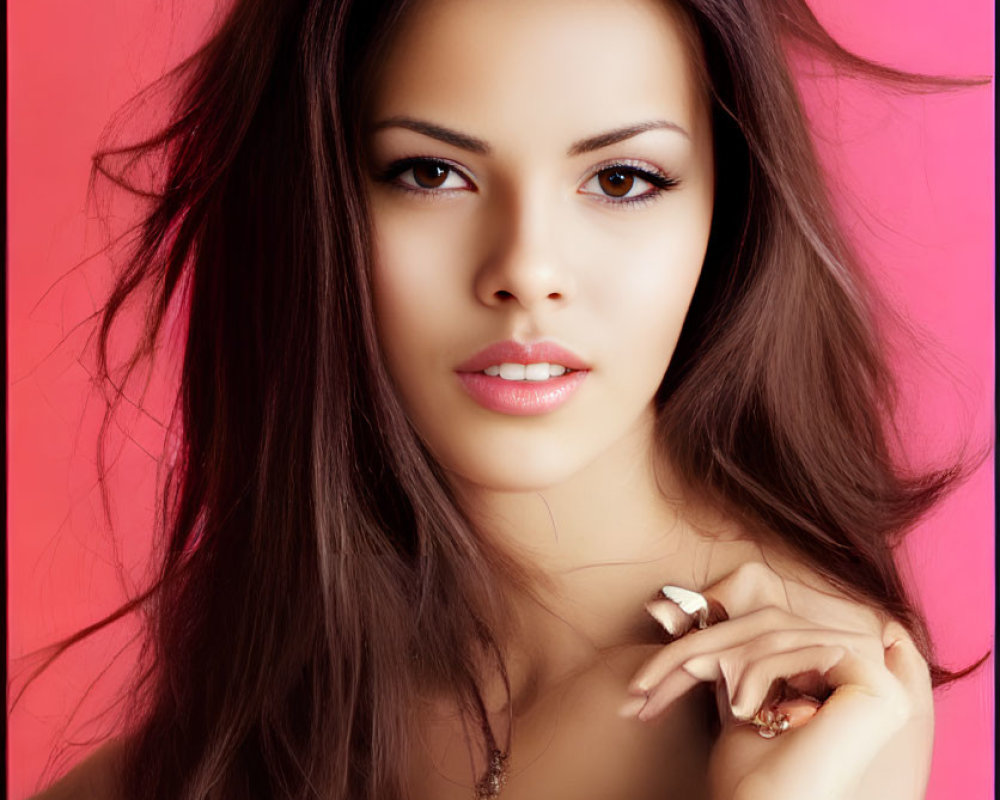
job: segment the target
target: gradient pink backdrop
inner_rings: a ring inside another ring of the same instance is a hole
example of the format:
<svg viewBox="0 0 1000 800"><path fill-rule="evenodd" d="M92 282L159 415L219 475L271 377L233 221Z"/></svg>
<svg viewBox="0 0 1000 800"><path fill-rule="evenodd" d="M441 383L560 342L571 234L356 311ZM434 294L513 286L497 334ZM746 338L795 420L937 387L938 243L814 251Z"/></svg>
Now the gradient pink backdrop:
<svg viewBox="0 0 1000 800"><path fill-rule="evenodd" d="M154 464L144 451L162 443L156 424L136 416L110 479L115 503L116 539L105 533L95 476L94 441L102 402L88 391L87 359L79 359L88 329L76 327L94 310L107 284L107 263L97 254L102 233L86 200L90 156L107 120L134 92L187 52L205 29L215 4L204 0L16 0L8 4L9 48L9 558L9 649L14 659L82 626L115 607L122 597L119 562L131 582L139 580L152 519ZM844 216L890 297L928 337L927 359L903 358L907 442L919 457L940 453L963 434L980 446L993 437L993 87L920 97L902 96L843 79L806 83L807 102ZM987 464L910 537L904 559L926 608L942 661L953 666L968 664L993 646L994 604L992 461ZM993 7L987 0L970 0L948 7L936 0L812 0L818 15L848 47L895 66L930 72L985 75L993 73ZM52 748L66 734L85 740L95 727L62 729L85 690L128 639L127 627L88 643L42 676L10 717L9 795L19 799L36 787ZM929 799L992 798L993 659L980 672L937 694L937 731ZM78 717L85 720L104 704L128 665L128 652L82 704ZM13 662L15 686L33 662ZM149 402L155 414L159 408L155 391Z"/></svg>

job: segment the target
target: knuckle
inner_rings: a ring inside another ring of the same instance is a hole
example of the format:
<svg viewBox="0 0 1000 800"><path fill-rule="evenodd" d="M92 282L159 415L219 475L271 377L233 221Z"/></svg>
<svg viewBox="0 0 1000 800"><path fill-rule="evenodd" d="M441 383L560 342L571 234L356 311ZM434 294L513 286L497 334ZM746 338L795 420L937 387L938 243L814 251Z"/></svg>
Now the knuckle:
<svg viewBox="0 0 1000 800"><path fill-rule="evenodd" d="M757 561L746 561L739 565L734 572L734 577L738 582L749 584L758 584L768 582L777 577L775 573L764 563Z"/></svg>
<svg viewBox="0 0 1000 800"><path fill-rule="evenodd" d="M742 666L742 674L743 682L748 686L759 686L763 684L770 683L772 678L773 666L766 658L755 659L747 660Z"/></svg>
<svg viewBox="0 0 1000 800"><path fill-rule="evenodd" d="M790 616L786 610L774 604L768 604L751 613L758 619L761 626L766 629L775 627L786 624L789 616ZM777 633L777 631L769 631L769 633Z"/></svg>
<svg viewBox="0 0 1000 800"><path fill-rule="evenodd" d="M735 660L732 653L721 655L718 659L718 664L720 672L725 676L731 675Z"/></svg>
<svg viewBox="0 0 1000 800"><path fill-rule="evenodd" d="M748 561L741 564L733 573L734 584L738 587L741 594L751 600L757 605L782 603L785 599L785 592L783 580L779 575L766 564L758 561Z"/></svg>
<svg viewBox="0 0 1000 800"><path fill-rule="evenodd" d="M888 646L897 641L902 640L912 643L912 640L908 631L903 625L894 619L890 619L882 628L882 642L884 646Z"/></svg>
<svg viewBox="0 0 1000 800"><path fill-rule="evenodd" d="M755 651L762 654L764 653L779 652L785 651L796 644L799 638L798 633L787 630L773 630L761 635L755 642Z"/></svg>
<svg viewBox="0 0 1000 800"><path fill-rule="evenodd" d="M747 660L742 653L730 653L719 658L719 669L726 682L727 686L732 687L737 677L743 673L748 665Z"/></svg>

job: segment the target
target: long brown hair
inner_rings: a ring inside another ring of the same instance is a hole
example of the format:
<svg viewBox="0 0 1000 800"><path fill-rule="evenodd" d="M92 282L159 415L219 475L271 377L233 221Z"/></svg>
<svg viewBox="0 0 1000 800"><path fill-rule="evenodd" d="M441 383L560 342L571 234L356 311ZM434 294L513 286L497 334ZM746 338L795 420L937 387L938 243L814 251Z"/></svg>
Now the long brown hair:
<svg viewBox="0 0 1000 800"><path fill-rule="evenodd" d="M186 324L177 423L181 446L165 474L160 569L151 589L121 610L143 610L149 629L134 698L137 722L127 739L124 796L150 798L403 798L410 697L423 680L452 685L475 719L482 654L494 656L502 672L503 592L517 570L475 533L402 411L378 354L370 304L369 223L365 206L362 113L377 58L410 3L405 0L239 0L211 39L171 76L184 84L168 127L142 143L100 152L95 169L128 189L133 166L158 156L167 165L100 322L100 377L117 387L153 355L170 310L180 308ZM892 558L892 544L959 476L959 468L908 476L891 455L893 388L872 314L874 297L837 225L787 65L784 48L793 41L864 75L916 89L952 84L879 66L839 48L799 0L677 0L698 33L713 110L717 171L727 182L717 198L705 267L676 350L658 395L660 441L692 488L785 545L852 595L901 619L934 664L924 622L905 591ZM149 301L145 330L130 360L120 369L111 363L108 341L125 305L140 295ZM934 665L938 682L951 674Z"/></svg>

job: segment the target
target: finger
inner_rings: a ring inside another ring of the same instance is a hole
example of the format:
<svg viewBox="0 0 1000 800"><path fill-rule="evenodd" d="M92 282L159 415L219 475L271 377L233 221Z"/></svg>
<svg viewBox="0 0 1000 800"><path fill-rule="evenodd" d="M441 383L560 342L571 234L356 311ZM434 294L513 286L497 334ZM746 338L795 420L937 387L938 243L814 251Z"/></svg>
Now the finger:
<svg viewBox="0 0 1000 800"><path fill-rule="evenodd" d="M770 654L752 661L738 674L732 687L732 713L738 719L749 720L764 706L775 682L789 676L812 672L825 675L844 658L848 648L836 645L815 644L798 649Z"/></svg>
<svg viewBox="0 0 1000 800"><path fill-rule="evenodd" d="M640 719L646 720L655 718L680 696L701 682L720 682L724 684L728 704L732 703L734 690L741 680L747 665L778 652L794 651L809 646L838 644L846 649L876 648L877 657L881 658L881 646L877 640L855 633L808 629L769 631L737 646L701 653L685 660L682 654L672 653L672 659L676 666L659 681L645 691L646 702L638 715ZM692 640L696 644L700 642L706 650L709 630L692 634L683 641L669 645L665 650L681 650L680 645L685 644L684 650L690 653Z"/></svg>
<svg viewBox="0 0 1000 800"><path fill-rule="evenodd" d="M777 714L784 717L787 721L789 729L801 727L814 717L821 705L818 701L808 698L795 698L779 702L776 707Z"/></svg>
<svg viewBox="0 0 1000 800"><path fill-rule="evenodd" d="M664 585L661 590L662 596L673 603L686 615L690 618L692 624L701 629L729 619L727 611L718 601L708 597L704 594L674 585Z"/></svg>
<svg viewBox="0 0 1000 800"><path fill-rule="evenodd" d="M777 572L763 562L750 561L743 564L714 584L704 589L702 593L710 599L715 599L725 607L731 617L739 617L757 608L770 605L783 608L818 625L827 625L839 629L870 633L881 630L883 621L871 608L842 596L832 586L826 585L816 576L810 576L808 584Z"/></svg>
<svg viewBox="0 0 1000 800"><path fill-rule="evenodd" d="M749 718L735 705L737 688L747 680L748 671L752 674L755 665L778 654L799 651L808 647L838 647L858 653L866 653L868 658L880 660L882 651L880 642L873 637L851 632L810 629L769 631L744 644L723 650L699 655L682 663L680 670L701 681L724 681L733 715L741 719ZM823 694L828 685L821 675L810 669L798 673L790 672L780 675L792 689L817 697ZM661 698L658 686L650 692L651 708L659 709L672 702L673 697ZM766 693L771 686L770 682L760 690Z"/></svg>
<svg viewBox="0 0 1000 800"><path fill-rule="evenodd" d="M858 688L872 696L891 697L904 694L902 686L887 667L884 658L871 659L849 651L843 658L830 668L826 676L833 687L852 686Z"/></svg>
<svg viewBox="0 0 1000 800"><path fill-rule="evenodd" d="M925 712L932 703L930 693L911 692L893 672L892 667L902 670L912 671L912 677L918 681L919 662L923 660L908 638L897 641L885 654L883 658L876 661L849 652L828 671L827 678L831 685L838 688L824 705L851 706L860 713L876 711L882 732L897 730L919 712ZM926 682L930 677L922 677Z"/></svg>
<svg viewBox="0 0 1000 800"><path fill-rule="evenodd" d="M909 636L905 635L890 644L884 652L884 662L888 670L903 686L919 708L925 711L933 706L930 674L927 663Z"/></svg>
<svg viewBox="0 0 1000 800"><path fill-rule="evenodd" d="M742 617L724 622L703 630L692 632L666 646L637 672L628 689L634 694L646 694L652 692L658 683L682 664L698 655L716 653L744 645L764 634L774 634L779 639L764 641L764 649L783 650L801 646L801 637L795 637L793 631L815 630L814 623L799 618L782 609L775 607L766 607L750 613ZM856 633L831 629L822 629L821 634L831 636L842 634L849 636L862 636ZM878 641L869 636L872 641L877 645ZM715 680L717 676L703 680ZM852 641L852 646L859 644Z"/></svg>
<svg viewBox="0 0 1000 800"><path fill-rule="evenodd" d="M645 701L637 716L641 721L648 721L658 716L672 703L684 694L697 686L701 682L682 670L676 670L659 683L654 691L647 694Z"/></svg>
<svg viewBox="0 0 1000 800"><path fill-rule="evenodd" d="M644 695L639 697L632 697L621 705L618 710L618 715L623 718L628 719L633 719L639 717L647 701Z"/></svg>
<svg viewBox="0 0 1000 800"><path fill-rule="evenodd" d="M791 691L798 694L816 698L821 698L825 696L829 690L828 682L825 677L814 672L810 672L788 677L786 683Z"/></svg>
<svg viewBox="0 0 1000 800"><path fill-rule="evenodd" d="M830 736L850 742L850 747L866 749L871 753L883 745L911 719L917 709L902 684L892 673L883 661L875 662L847 650L843 657L828 670L826 676L830 686L836 687L808 727L820 726L816 733L822 737Z"/></svg>
<svg viewBox="0 0 1000 800"><path fill-rule="evenodd" d="M771 606L788 609L788 600L783 579L764 563L751 561L743 564L714 584L704 589L702 594L716 600L724 606L731 618L740 617L756 609Z"/></svg>
<svg viewBox="0 0 1000 800"><path fill-rule="evenodd" d="M840 646L876 661L881 661L883 649L878 639L859 633L826 629L809 628L770 630L744 642L717 651L704 653L682 663L681 667L694 676L706 681L716 680L727 675L738 683L747 666L762 658L778 653L798 650L810 646Z"/></svg>
<svg viewBox="0 0 1000 800"><path fill-rule="evenodd" d="M924 657L915 644L908 630L896 620L891 620L884 626L882 638L884 646L883 658L887 669L899 682L910 697L915 711L922 714L933 713L932 685L929 667Z"/></svg>
<svg viewBox="0 0 1000 800"><path fill-rule="evenodd" d="M911 639L910 635L906 628L896 620L890 620L884 626L882 632L882 640L884 648L887 649L898 640L903 639Z"/></svg>
<svg viewBox="0 0 1000 800"><path fill-rule="evenodd" d="M676 638L682 636L691 630L694 625L694 618L683 611L679 605L671 600L656 600L646 604L646 610L661 626L670 636Z"/></svg>
<svg viewBox="0 0 1000 800"><path fill-rule="evenodd" d="M724 649L741 643L779 625L789 627L787 612L774 608L766 608L740 618L716 625L706 629L693 631L666 646L637 672L629 686L629 691L635 694L647 694L669 674L678 668L680 664L698 654Z"/></svg>
<svg viewBox="0 0 1000 800"><path fill-rule="evenodd" d="M809 628L811 629L772 630L742 644L720 651L702 654L683 663L681 668L693 676L706 680L717 680L721 677L727 678L730 686L734 688L745 679L743 674L755 663L776 654L794 651L813 646L836 646L858 654L876 663L881 663L883 651L880 641L872 636L849 631ZM783 676L791 686L810 694L817 694L825 684L812 671L801 674L789 673Z"/></svg>

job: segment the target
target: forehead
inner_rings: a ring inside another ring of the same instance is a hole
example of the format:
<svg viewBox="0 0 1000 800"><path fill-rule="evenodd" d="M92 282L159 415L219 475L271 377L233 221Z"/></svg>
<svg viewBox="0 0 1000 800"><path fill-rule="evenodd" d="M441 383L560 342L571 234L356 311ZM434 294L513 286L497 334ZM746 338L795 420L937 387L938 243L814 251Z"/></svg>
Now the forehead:
<svg viewBox="0 0 1000 800"><path fill-rule="evenodd" d="M535 138L577 136L643 120L665 118L692 133L707 124L704 98L696 77L694 36L680 13L664 0L418 0L393 38L376 80L372 116L417 115L497 141L502 147L505 132L515 137L529 129Z"/></svg>

